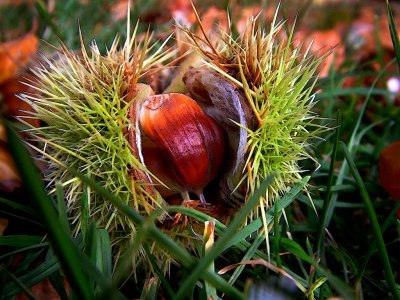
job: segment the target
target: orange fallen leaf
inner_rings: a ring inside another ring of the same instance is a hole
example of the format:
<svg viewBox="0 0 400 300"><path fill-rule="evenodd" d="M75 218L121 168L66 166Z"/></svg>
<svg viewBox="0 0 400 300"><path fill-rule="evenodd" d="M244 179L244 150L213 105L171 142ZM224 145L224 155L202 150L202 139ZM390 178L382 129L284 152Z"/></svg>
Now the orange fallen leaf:
<svg viewBox="0 0 400 300"><path fill-rule="evenodd" d="M194 12L191 5L190 1L184 0L177 0L175 1L168 1L167 8L171 13L172 17L179 23L185 26L189 26L189 25L194 23L196 19Z"/></svg>
<svg viewBox="0 0 400 300"><path fill-rule="evenodd" d="M28 123L38 128L40 124L40 120L32 118L30 112L34 112L33 111L32 107L27 103L17 97L17 94L22 93L26 93L33 92L31 88L21 82L28 81L24 78L29 78L29 75L23 76L12 78L0 85L0 92L2 96L6 111L4 112L8 115L14 117L19 117Z"/></svg>
<svg viewBox="0 0 400 300"><path fill-rule="evenodd" d="M379 165L379 176L380 182L382 186L395 201L399 201L400 197L400 140L391 144L383 149L380 154ZM400 217L400 209L397 213L397 216Z"/></svg>
<svg viewBox="0 0 400 300"><path fill-rule="evenodd" d="M7 135L6 130L4 126L0 124L0 142L5 142L3 143L7 142Z"/></svg>
<svg viewBox="0 0 400 300"><path fill-rule="evenodd" d="M21 185L21 179L19 175L18 171L13 160L4 143L0 143L0 189L7 192L11 192L20 187Z"/></svg>
<svg viewBox="0 0 400 300"><path fill-rule="evenodd" d="M114 22L119 21L125 20L127 16L127 11L129 8L129 1L127 0L119 0L114 3L112 3L110 8L111 16L111 17Z"/></svg>
<svg viewBox="0 0 400 300"><path fill-rule="evenodd" d="M301 29L296 32L294 40L295 46L303 45L304 52L310 44L311 46L311 52L316 53L320 56L324 55L332 49L332 50L326 58L320 68L321 69L319 73L321 77L327 76L332 65L336 70L344 62L345 56L345 48L342 42L342 38L341 31L343 30L340 26L336 26L338 27L328 30L324 30L313 32L307 29Z"/></svg>
<svg viewBox="0 0 400 300"><path fill-rule="evenodd" d="M7 228L8 227L8 223L9 223L8 219L2 218L0 218L0 236L2 236Z"/></svg>
<svg viewBox="0 0 400 300"><path fill-rule="evenodd" d="M34 55L38 48L38 39L32 31L19 38L15 40L3 43L0 43L0 84L16 76L19 70L24 69L29 61Z"/></svg>

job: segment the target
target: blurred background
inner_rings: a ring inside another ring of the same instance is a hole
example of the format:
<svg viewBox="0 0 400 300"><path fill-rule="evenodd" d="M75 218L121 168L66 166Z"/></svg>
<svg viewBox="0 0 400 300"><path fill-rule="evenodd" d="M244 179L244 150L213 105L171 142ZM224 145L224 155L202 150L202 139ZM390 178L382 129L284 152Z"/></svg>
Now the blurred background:
<svg viewBox="0 0 400 300"><path fill-rule="evenodd" d="M220 26L224 28L228 26L227 10L231 17L234 31L241 33L249 17L259 15L260 20L267 29L280 2L279 19L285 19L288 31L294 23L296 27L294 37L295 45L310 45L311 51L322 55L332 49L320 71L320 77L316 85L318 103L314 109L323 118L335 121L340 110L340 140L348 141L366 98L370 100L360 128L365 130L357 147L357 164L375 207L379 220L383 223L399 197L400 165L400 147L390 148L382 159L382 150L400 140L400 80L387 18L386 2L381 0L293 0L270 1L194 1L206 32L211 33ZM31 108L15 95L21 92L29 92L29 86L20 83L30 78L29 69L44 56L51 57L57 55L54 47L59 47L61 41L71 50L80 48L79 27L87 47L95 40L103 54L118 34L123 41L126 33L128 1L91 1L87 0L45 1L0 0L0 107L2 117L13 120L17 116L26 114ZM338 274L360 294L366 294L365 299L375 299L388 295L383 279L381 263L377 257L372 257L366 271L361 273L362 280L358 277L361 264L359 260L369 248L371 241L370 224L352 179L346 178L342 185L336 187L343 207L337 209L331 223L326 263L332 272ZM139 34L154 30L155 38L161 41L177 30L174 24L178 21L182 26L197 28L196 16L189 1L149 0L131 1L130 11L132 22L140 21L138 29ZM311 150L322 166L318 170L309 162L304 162L304 169L312 175L313 195L317 204L317 209L321 211L324 194L322 188L326 184L334 135L333 130ZM23 198L22 183L7 147L4 128L0 124L0 197L19 200ZM290 230L301 241L315 236L319 221L311 207L302 199L288 210ZM400 224L396 225L385 233L389 255L398 281ZM25 233L32 229L24 227L25 222L1 210L0 219L0 234ZM395 26L400 29L400 3L391 0ZM39 126L39 120L31 119L32 125ZM338 165L345 159L339 154ZM361 286L362 281L363 291L356 289Z"/></svg>

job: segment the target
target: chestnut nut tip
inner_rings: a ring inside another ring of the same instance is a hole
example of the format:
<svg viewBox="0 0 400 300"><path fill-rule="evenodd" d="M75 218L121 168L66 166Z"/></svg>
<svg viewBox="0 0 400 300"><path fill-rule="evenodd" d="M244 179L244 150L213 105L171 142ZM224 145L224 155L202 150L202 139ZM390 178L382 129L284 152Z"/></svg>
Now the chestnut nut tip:
<svg viewBox="0 0 400 300"><path fill-rule="evenodd" d="M188 191L196 193L204 202L203 191L204 187L217 176L223 161L225 150L225 132L212 118L207 115L193 99L185 95L177 93L150 96L144 101L139 113L139 122L143 132L155 145L159 153L146 158L146 151L144 151L145 161L152 173L163 178L168 177L180 187L181 191ZM149 160L156 160L160 163L149 162Z"/></svg>

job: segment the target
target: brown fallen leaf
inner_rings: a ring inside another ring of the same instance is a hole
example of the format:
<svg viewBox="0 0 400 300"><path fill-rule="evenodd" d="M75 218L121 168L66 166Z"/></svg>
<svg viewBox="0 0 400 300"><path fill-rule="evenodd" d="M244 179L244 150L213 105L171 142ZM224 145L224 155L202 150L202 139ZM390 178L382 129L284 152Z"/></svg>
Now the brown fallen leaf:
<svg viewBox="0 0 400 300"><path fill-rule="evenodd" d="M38 48L38 39L34 33L30 32L19 38L15 40L6 42L4 43L0 43L0 84L16 76L19 71L24 69L29 61L35 54Z"/></svg>
<svg viewBox="0 0 400 300"><path fill-rule="evenodd" d="M38 128L40 124L40 120L32 118L30 112L34 112L33 111L32 107L27 103L16 96L20 93L29 93L33 89L22 83L22 82L26 82L30 75L20 75L22 76L12 78L0 85L0 92L2 95L5 106L5 113L13 118L17 117L21 117L21 119L34 126Z"/></svg>
<svg viewBox="0 0 400 300"><path fill-rule="evenodd" d="M400 174L400 140L391 144L383 149L380 154L379 165L379 176L380 182L382 186L389 195L397 202L400 198L400 186L399 182ZM397 212L397 216L400 217L400 210Z"/></svg>
<svg viewBox="0 0 400 300"><path fill-rule="evenodd" d="M7 141L7 137L6 130L4 126L0 124L0 142L2 142L6 143Z"/></svg>
<svg viewBox="0 0 400 300"><path fill-rule="evenodd" d="M56 300L61 299L57 292L54 288L49 279L47 279L47 278L35 285L28 289L34 295L36 299L41 299ZM19 294L14 298L16 300L20 300L31 299L24 294ZM64 286L67 290L67 294L69 293L69 289L66 280L64 280Z"/></svg>
<svg viewBox="0 0 400 300"><path fill-rule="evenodd" d="M8 219L2 218L0 218L0 236L2 236L7 228L8 227L8 223L9 223Z"/></svg>
<svg viewBox="0 0 400 300"><path fill-rule="evenodd" d="M4 143L0 143L0 189L7 192L11 192L20 187L21 185L21 179L15 164L13 160Z"/></svg>

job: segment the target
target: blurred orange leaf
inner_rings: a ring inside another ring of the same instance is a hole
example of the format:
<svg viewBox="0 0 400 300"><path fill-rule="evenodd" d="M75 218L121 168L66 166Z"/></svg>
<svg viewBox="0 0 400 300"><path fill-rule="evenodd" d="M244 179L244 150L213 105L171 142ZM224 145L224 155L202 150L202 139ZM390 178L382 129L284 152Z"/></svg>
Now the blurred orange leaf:
<svg viewBox="0 0 400 300"><path fill-rule="evenodd" d="M38 48L38 39L32 31L19 38L15 40L3 43L0 43L0 84L16 76L19 70L24 69L29 61L33 56L36 52Z"/></svg>
<svg viewBox="0 0 400 300"><path fill-rule="evenodd" d="M32 118L31 114L30 114L33 110L30 105L19 98L17 96L18 93L27 92L33 92L32 88L20 82L26 81L25 77L26 78L30 78L30 74L24 74L23 76L17 77L12 78L0 85L0 92L2 95L6 110L7 114L14 117L19 117L28 123L38 128L41 122L37 119Z"/></svg>
<svg viewBox="0 0 400 300"><path fill-rule="evenodd" d="M380 182L382 186L395 201L400 200L400 141L397 141L384 148L380 154L379 167L379 176ZM397 215L400 217L400 210Z"/></svg>
<svg viewBox="0 0 400 300"><path fill-rule="evenodd" d="M0 218L0 236L2 236L7 228L8 227L8 223L9 223L8 219L2 218Z"/></svg>

